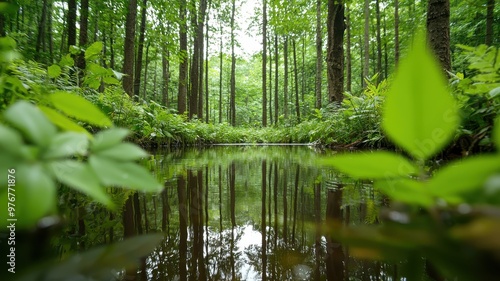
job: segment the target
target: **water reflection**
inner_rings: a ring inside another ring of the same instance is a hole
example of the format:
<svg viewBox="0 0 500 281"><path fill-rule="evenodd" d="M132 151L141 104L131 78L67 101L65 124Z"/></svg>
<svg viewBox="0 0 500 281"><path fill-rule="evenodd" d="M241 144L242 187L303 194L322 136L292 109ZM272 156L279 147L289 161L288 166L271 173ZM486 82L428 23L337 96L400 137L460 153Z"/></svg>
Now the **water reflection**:
<svg viewBox="0 0 500 281"><path fill-rule="evenodd" d="M318 168L315 163L318 153L306 147L218 147L207 149L157 153L150 163L159 178L165 182L165 190L156 196L135 194L128 199L123 215L124 232L130 231L130 221L134 221L135 233L159 231L165 233L165 240L139 267L135 280L399 280L403 275L400 269L402 262L392 264L354 259L347 248L331 237L329 230L336 224L353 224L376 223L380 197L369 185L345 180L332 171Z"/></svg>

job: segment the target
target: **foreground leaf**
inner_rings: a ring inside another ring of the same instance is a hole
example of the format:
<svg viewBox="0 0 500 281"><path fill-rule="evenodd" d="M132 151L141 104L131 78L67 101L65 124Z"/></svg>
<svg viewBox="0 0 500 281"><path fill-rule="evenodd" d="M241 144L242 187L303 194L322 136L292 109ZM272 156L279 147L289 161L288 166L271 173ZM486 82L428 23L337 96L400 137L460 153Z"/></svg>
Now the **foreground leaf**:
<svg viewBox="0 0 500 281"><path fill-rule="evenodd" d="M379 152L365 153L339 154L322 161L325 164L333 166L340 171L354 178L361 179L375 179L388 178L403 177L414 174L418 174L418 167L407 159L402 156L390 152L378 151Z"/></svg>
<svg viewBox="0 0 500 281"><path fill-rule="evenodd" d="M89 157L89 162L92 168L99 178L102 184L106 186L117 186L134 189L141 191L152 192L158 192L162 190L162 185L158 183L148 170L138 164L127 162L124 163L115 161L108 158L93 155Z"/></svg>
<svg viewBox="0 0 500 281"><path fill-rule="evenodd" d="M59 91L54 93L49 96L52 103L56 108L62 111L66 114L70 116L74 117L78 119L100 127L105 127L113 125L109 118L103 113L94 105L83 97L65 92Z"/></svg>
<svg viewBox="0 0 500 281"><path fill-rule="evenodd" d="M459 119L457 103L447 90L447 84L440 66L426 46L424 38L415 38L417 43L406 59L401 62L394 82L387 96L384 108L382 125L389 138L415 158L425 160L441 150L449 141L457 128Z"/></svg>
<svg viewBox="0 0 500 281"><path fill-rule="evenodd" d="M50 121L60 128L64 130L85 133L88 137L92 138L92 135L84 128L76 123L72 120L61 114L55 110L51 108L43 106L38 106L47 117Z"/></svg>
<svg viewBox="0 0 500 281"><path fill-rule="evenodd" d="M413 205L418 205L424 207L428 207L432 206L434 202L434 198L432 194L428 192L424 183L415 180L407 179L398 179L396 180L383 180L375 182L374 187L390 197L391 199L408 204Z"/></svg>
<svg viewBox="0 0 500 281"><path fill-rule="evenodd" d="M96 152L102 150L107 149L116 145L122 142L129 133L128 129L120 128L112 128L100 132L94 136L94 139L90 147L93 152Z"/></svg>
<svg viewBox="0 0 500 281"><path fill-rule="evenodd" d="M119 144L98 152L99 156L111 158L115 160L124 161L132 161L141 159L148 156L148 153L141 148L134 144L130 143L119 143Z"/></svg>
<svg viewBox="0 0 500 281"><path fill-rule="evenodd" d="M45 159L54 158L66 157L76 155L85 155L88 147L88 138L84 134L73 132L64 132L55 136L51 141L47 149L43 155Z"/></svg>

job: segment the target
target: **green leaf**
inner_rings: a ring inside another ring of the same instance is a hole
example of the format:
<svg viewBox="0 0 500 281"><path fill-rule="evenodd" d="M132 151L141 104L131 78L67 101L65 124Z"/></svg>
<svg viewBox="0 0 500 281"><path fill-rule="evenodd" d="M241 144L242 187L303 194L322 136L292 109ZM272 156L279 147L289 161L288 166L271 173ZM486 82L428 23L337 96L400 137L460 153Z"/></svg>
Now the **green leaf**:
<svg viewBox="0 0 500 281"><path fill-rule="evenodd" d="M489 92L489 94L491 98L495 98L496 96L500 95L500 87L498 87L494 89Z"/></svg>
<svg viewBox="0 0 500 281"><path fill-rule="evenodd" d="M64 132L55 136L51 141L47 150L43 155L44 159L48 159L55 158L65 157L77 155L85 155L87 151L89 141L88 140L87 136L81 133L71 132Z"/></svg>
<svg viewBox="0 0 500 281"><path fill-rule="evenodd" d="M21 131L28 139L38 145L45 146L56 133L56 128L37 107L26 101L18 101L7 109L4 113L5 120Z"/></svg>
<svg viewBox="0 0 500 281"><path fill-rule="evenodd" d="M91 144L91 151L95 152L107 149L113 146L120 144L130 132L126 129L122 128L112 128L100 132L94 136L94 140Z"/></svg>
<svg viewBox="0 0 500 281"><path fill-rule="evenodd" d="M49 67L48 68L48 76L51 78L55 78L59 77L61 73L61 69L59 65L54 64Z"/></svg>
<svg viewBox="0 0 500 281"><path fill-rule="evenodd" d="M78 47L74 45L71 45L69 48L69 53L72 55L77 55L81 53L82 51L83 50Z"/></svg>
<svg viewBox="0 0 500 281"><path fill-rule="evenodd" d="M374 182L374 187L390 197L391 199L408 204L413 205L417 205L425 207L429 207L433 205L434 201L432 194L428 192L424 183L410 179L400 178L402 179L388 180L382 180Z"/></svg>
<svg viewBox="0 0 500 281"><path fill-rule="evenodd" d="M65 92L59 91L50 95L49 97L55 107L63 112L68 115L97 126L104 127L113 125L108 117L103 113L94 105L83 97L72 94Z"/></svg>
<svg viewBox="0 0 500 281"><path fill-rule="evenodd" d="M6 151L13 155L20 155L20 151L23 145L23 142L21 137L18 133L18 132L10 128L4 126L0 124L0 151Z"/></svg>
<svg viewBox="0 0 500 281"><path fill-rule="evenodd" d="M333 156L329 159L321 161L325 164L331 165L340 171L354 178L363 179L377 179L386 178L405 177L414 174L418 174L419 168L407 159L402 156L393 153L381 151L369 153L363 153L341 154Z"/></svg>
<svg viewBox="0 0 500 281"><path fill-rule="evenodd" d="M59 64L60 67L70 67L74 66L74 61L70 54L66 54L68 55L63 56L60 61Z"/></svg>
<svg viewBox="0 0 500 281"><path fill-rule="evenodd" d="M100 150L97 154L99 156L111 158L115 160L124 161L132 161L140 159L148 156L148 153L136 145L129 143L120 143L104 150Z"/></svg>
<svg viewBox="0 0 500 281"><path fill-rule="evenodd" d="M61 114L55 110L51 108L43 106L39 106L39 107L44 114L48 117L50 121L60 128L64 130L77 132L84 133L90 138L92 138L92 135L84 128L76 123L72 120Z"/></svg>
<svg viewBox="0 0 500 281"><path fill-rule="evenodd" d="M427 48L424 39L416 38L416 45L405 60L401 62L394 82L386 98L382 125L389 138L415 158L425 160L439 151L448 143L457 128L459 119L457 103L448 91L446 81L438 63Z"/></svg>
<svg viewBox="0 0 500 281"><path fill-rule="evenodd" d="M95 42L90 46L86 49L85 54L85 59L90 59L95 56L100 54L103 48L103 43L99 41Z"/></svg>
<svg viewBox="0 0 500 281"><path fill-rule="evenodd" d="M51 162L51 167L54 174L59 181L73 188L86 194L101 203L109 207L112 207L112 202L107 194L99 182L98 176L93 171L88 164L79 162L74 160L64 160L64 161Z"/></svg>
<svg viewBox="0 0 500 281"><path fill-rule="evenodd" d="M56 204L56 188L54 182L45 168L39 163L34 164L20 165L16 170L15 177L16 175L16 213L18 221L23 227L34 227L37 220L44 216L49 215L55 210Z"/></svg>
<svg viewBox="0 0 500 281"><path fill-rule="evenodd" d="M497 149L497 152L500 152L500 116L498 116L495 122L495 123L493 131L493 139Z"/></svg>
<svg viewBox="0 0 500 281"><path fill-rule="evenodd" d="M89 157L89 162L94 171L98 176L102 184L106 186L118 186L148 192L158 192L162 190L162 185L158 183L148 170L141 166L134 163L126 162L118 162L106 158L93 155Z"/></svg>
<svg viewBox="0 0 500 281"><path fill-rule="evenodd" d="M428 183L429 190L437 196L445 198L451 196L456 196L462 193L474 190L482 187L486 180L496 172L500 171L500 155L482 155L467 158L462 161L451 163L437 171Z"/></svg>

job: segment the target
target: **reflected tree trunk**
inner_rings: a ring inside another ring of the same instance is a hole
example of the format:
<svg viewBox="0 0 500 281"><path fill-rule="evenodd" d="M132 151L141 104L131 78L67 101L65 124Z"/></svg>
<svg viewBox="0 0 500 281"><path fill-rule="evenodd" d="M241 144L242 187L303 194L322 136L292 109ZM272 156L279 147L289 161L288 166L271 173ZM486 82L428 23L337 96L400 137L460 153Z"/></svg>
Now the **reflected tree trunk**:
<svg viewBox="0 0 500 281"><path fill-rule="evenodd" d="M235 210L235 171L236 167L234 162L230 164L229 170L229 175L230 195L230 201L231 219L231 223L232 227L236 227Z"/></svg>
<svg viewBox="0 0 500 281"><path fill-rule="evenodd" d="M315 236L315 258L316 262L314 270L314 280L317 281L321 280L321 270L320 272L322 257L322 249L321 240L322 232L321 227L322 229L321 208L321 183L314 183L314 215L316 227Z"/></svg>
<svg viewBox="0 0 500 281"><path fill-rule="evenodd" d="M180 281L187 281L187 270L186 266L187 260L187 207L187 197L185 188L186 184L185 180L182 176L177 179L177 188L179 207L179 235L180 239L179 244L179 273Z"/></svg>
<svg viewBox="0 0 500 281"><path fill-rule="evenodd" d="M288 174L288 170L284 168L283 175L283 240L286 245L288 242L288 212L287 193L287 188L288 182L287 184Z"/></svg>
<svg viewBox="0 0 500 281"><path fill-rule="evenodd" d="M262 160L262 183L261 187L262 193L262 197L261 225L262 247L262 281L267 281L267 245L266 238L267 232L266 227L266 202L267 180L266 176L267 174L267 164L266 160Z"/></svg>
<svg viewBox="0 0 500 281"><path fill-rule="evenodd" d="M344 264L344 254L342 246L339 242L331 237L331 233L326 237L327 243L327 253L326 262L327 280L333 281L334 280L344 280L345 271ZM342 188L340 185L337 189L328 191L327 199L326 218L326 227L330 230L340 226L342 218L342 212L341 208L342 200Z"/></svg>
<svg viewBox="0 0 500 281"><path fill-rule="evenodd" d="M298 188L299 184L300 168L298 164L296 167L295 180L294 185L293 206L293 210L292 239L292 245L295 245L295 241L297 217L298 201Z"/></svg>

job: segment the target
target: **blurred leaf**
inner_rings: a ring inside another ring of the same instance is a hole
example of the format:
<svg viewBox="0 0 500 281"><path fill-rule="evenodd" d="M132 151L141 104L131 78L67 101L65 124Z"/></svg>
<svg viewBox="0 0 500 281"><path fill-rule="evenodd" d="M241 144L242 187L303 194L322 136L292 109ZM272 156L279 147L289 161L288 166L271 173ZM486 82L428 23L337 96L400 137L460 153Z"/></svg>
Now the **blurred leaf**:
<svg viewBox="0 0 500 281"><path fill-rule="evenodd" d="M95 42L90 46L86 49L85 54L85 58L86 60L90 59L95 56L100 54L103 48L103 43L99 41L98 41L96 42Z"/></svg>
<svg viewBox="0 0 500 281"><path fill-rule="evenodd" d="M500 95L500 87L498 87L494 89L489 92L489 94L491 98L495 98L496 96Z"/></svg>
<svg viewBox="0 0 500 281"><path fill-rule="evenodd" d="M66 260L53 265L45 265L34 271L21 277L19 281L37 280L40 281L63 281L86 280L116 280L116 273L124 268L130 268L138 265L140 259L152 252L155 248L164 238L162 234L147 234L126 239L108 246L99 247L73 256Z"/></svg>
<svg viewBox="0 0 500 281"><path fill-rule="evenodd" d="M418 205L424 207L431 207L434 203L434 199L432 194L428 192L424 183L415 180L407 179L396 179L392 180L382 180L374 182L374 187L390 197L391 199L408 204L413 205Z"/></svg>
<svg viewBox="0 0 500 281"><path fill-rule="evenodd" d="M449 164L437 171L428 183L429 192L431 192L437 196L446 198L450 196L456 196L462 193L474 190L482 187L486 180L495 172L500 171L500 155L482 155L470 157L458 162L453 162Z"/></svg>
<svg viewBox="0 0 500 281"><path fill-rule="evenodd" d="M51 78L55 78L59 77L61 73L61 69L59 65L54 64L48 67L48 76Z"/></svg>
<svg viewBox="0 0 500 281"><path fill-rule="evenodd" d="M121 161L131 161L140 159L148 156L149 154L141 148L134 144L128 143L120 143L104 150L101 150L96 154L101 157L106 157Z"/></svg>
<svg viewBox="0 0 500 281"><path fill-rule="evenodd" d="M20 165L16 170L15 176L16 176L15 198L17 223L24 228L30 228L34 227L38 219L50 214L55 210L56 204L56 186L44 167L39 163L30 164Z"/></svg>
<svg viewBox="0 0 500 281"><path fill-rule="evenodd" d="M23 146L23 142L21 137L18 133L18 132L8 127L4 126L0 124L0 151L6 151L14 155L20 155L20 151L22 146Z"/></svg>
<svg viewBox="0 0 500 281"><path fill-rule="evenodd" d="M386 178L403 177L414 174L418 174L419 168L404 157L391 152L377 151L378 152L364 153L340 154L332 156L330 159L327 159L320 161L324 164L330 165L354 178L367 179L375 179Z"/></svg>
<svg viewBox="0 0 500 281"><path fill-rule="evenodd" d="M56 128L37 107L26 101L18 101L7 109L4 113L5 120L21 131L30 141L42 146L46 145L56 133Z"/></svg>
<svg viewBox="0 0 500 281"><path fill-rule="evenodd" d="M493 131L493 140L497 149L497 152L500 152L500 117L499 115L496 119Z"/></svg>
<svg viewBox="0 0 500 281"><path fill-rule="evenodd" d="M63 112L68 115L97 126L104 127L113 125L108 117L103 113L94 105L83 97L72 94L65 92L59 91L50 95L49 97L55 107Z"/></svg>
<svg viewBox="0 0 500 281"><path fill-rule="evenodd" d="M82 51L83 50L78 47L74 45L71 45L69 48L69 53L72 55L77 55L81 53Z"/></svg>
<svg viewBox="0 0 500 281"><path fill-rule="evenodd" d="M456 102L449 92L440 66L426 46L425 40L422 36L415 39L416 44L406 59L400 65L392 86L387 95L384 109L382 125L386 133L395 143L417 159L425 160L443 148L448 142L457 128L459 119Z"/></svg>
<svg viewBox="0 0 500 281"><path fill-rule="evenodd" d="M88 164L79 162L74 160L64 160L64 161L51 162L51 167L54 174L59 181L71 187L88 195L97 201L109 207L112 207L112 203L110 199L99 182L98 176L93 171Z"/></svg>
<svg viewBox="0 0 500 281"><path fill-rule="evenodd" d="M74 66L74 61L70 54L66 54L68 55L63 56L59 62L59 66L62 67L70 67Z"/></svg>
<svg viewBox="0 0 500 281"><path fill-rule="evenodd" d="M43 106L39 106L39 107L44 114L48 117L50 121L60 128L64 130L84 133L90 138L92 138L92 135L84 128L76 123L72 120L61 114L55 110L51 108Z"/></svg>
<svg viewBox="0 0 500 281"><path fill-rule="evenodd" d="M113 146L120 144L130 132L126 129L122 128L109 128L111 129L104 130L98 133L94 137L94 139L91 144L91 151L96 152L102 150L107 149Z"/></svg>
<svg viewBox="0 0 500 281"><path fill-rule="evenodd" d="M89 157L90 165L99 178L102 184L106 186L117 186L134 189L147 192L158 192L162 190L162 185L158 183L156 179L152 176L150 172L143 167L134 163L125 162L125 163L114 161L106 158L93 155Z"/></svg>
<svg viewBox="0 0 500 281"><path fill-rule="evenodd" d="M43 155L44 159L56 158L65 157L76 155L85 155L87 151L88 145L88 139L85 135L81 133L71 132L62 132L64 133L57 134L51 141L46 151Z"/></svg>

